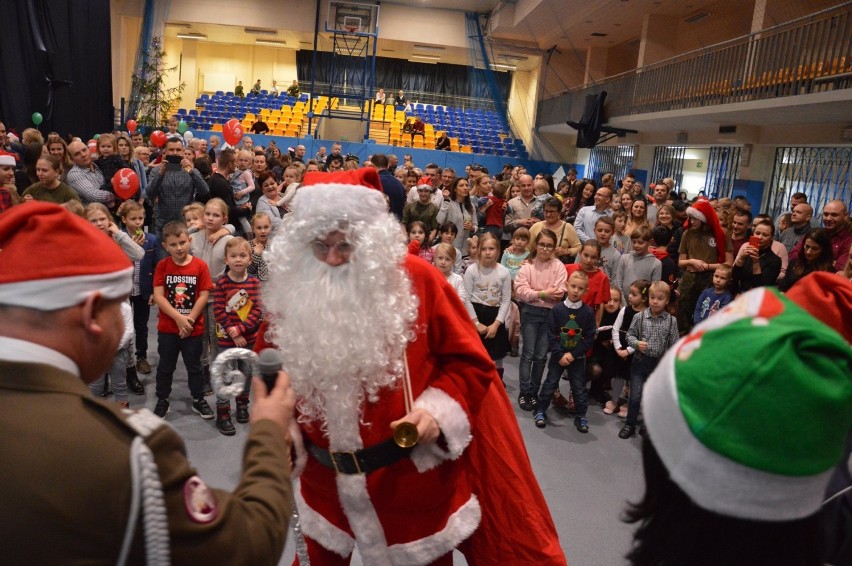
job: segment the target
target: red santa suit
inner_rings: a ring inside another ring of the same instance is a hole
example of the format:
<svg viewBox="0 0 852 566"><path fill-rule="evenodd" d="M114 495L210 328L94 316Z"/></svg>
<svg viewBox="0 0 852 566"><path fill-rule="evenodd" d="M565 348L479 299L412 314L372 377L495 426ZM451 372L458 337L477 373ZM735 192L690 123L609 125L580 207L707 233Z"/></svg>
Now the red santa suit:
<svg viewBox="0 0 852 566"><path fill-rule="evenodd" d="M309 456L301 476L301 489L297 501L303 534L339 556L349 556L356 543L365 564L427 564L459 547L470 564L527 563L555 565L566 564L550 514L535 478L510 404L493 364L456 293L437 269L416 257L408 255L404 262L419 300L416 337L406 349L415 408L425 408L439 423L443 441L415 446L410 456L367 475L340 475ZM406 414L402 386L382 389L378 402L366 402L358 415L328 415L327 428L350 427L353 432L346 443L332 447L318 423L300 428L307 441L325 449L341 452L377 445L391 438L390 423Z"/></svg>

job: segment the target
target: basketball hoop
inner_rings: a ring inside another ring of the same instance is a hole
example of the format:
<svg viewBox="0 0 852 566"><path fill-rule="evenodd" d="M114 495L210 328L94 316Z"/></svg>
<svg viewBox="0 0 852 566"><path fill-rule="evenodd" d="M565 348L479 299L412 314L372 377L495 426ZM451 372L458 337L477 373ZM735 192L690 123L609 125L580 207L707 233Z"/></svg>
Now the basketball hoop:
<svg viewBox="0 0 852 566"><path fill-rule="evenodd" d="M355 33L359 31L360 30L360 26L356 25L346 24L345 23L344 28L348 33Z"/></svg>

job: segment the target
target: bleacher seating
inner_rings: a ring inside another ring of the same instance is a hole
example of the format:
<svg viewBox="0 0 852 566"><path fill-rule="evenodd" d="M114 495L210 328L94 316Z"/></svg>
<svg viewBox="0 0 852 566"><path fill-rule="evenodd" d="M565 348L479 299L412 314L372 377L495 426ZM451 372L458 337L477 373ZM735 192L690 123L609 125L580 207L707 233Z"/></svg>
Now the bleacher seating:
<svg viewBox="0 0 852 566"><path fill-rule="evenodd" d="M231 92L218 91L212 95L204 93L196 99L196 109L187 110L179 109L178 114L186 121L189 128L204 130L221 131L224 124L233 118L240 120L245 130L249 130L259 116L267 123L273 135L287 135L296 137L302 132L309 95L302 93L298 99L285 93L276 95L263 91L258 95L249 95L243 98L237 97ZM328 105L328 97L317 97L314 101L314 114L320 114Z"/></svg>
<svg viewBox="0 0 852 566"><path fill-rule="evenodd" d="M510 132L503 131L500 118L493 110L467 109L428 104L414 104L411 110L426 123L424 135L412 138L402 130L408 116L391 105L374 104L365 101L365 111L369 111L373 122L388 125L388 144L419 148L434 148L436 138L446 131L451 143L451 150L477 154L492 155L510 158L528 158L528 153L521 140L513 138ZM308 110L308 96L305 92L297 99L284 92L276 95L263 91L258 95L248 95L244 98L236 97L233 92L218 91L213 94L203 93L196 100L196 109L179 109L178 114L191 129L220 131L227 121L234 118L241 121L244 130L248 131L259 116L269 126L271 135L299 137L307 131L304 123ZM328 97L320 96L314 99L314 114L319 115L329 106ZM334 107L339 103L335 98Z"/></svg>
<svg viewBox="0 0 852 566"><path fill-rule="evenodd" d="M479 109L463 109L438 105L415 103L412 107L414 115L419 116L426 123L424 137L415 136L413 142L409 134L402 132L407 116L390 105L376 104L372 106L371 121L389 124L387 144L394 145L433 148L437 137L445 130L451 142L451 150L512 158L528 158L528 153L521 140L512 138L511 133L503 131L500 119L496 112Z"/></svg>

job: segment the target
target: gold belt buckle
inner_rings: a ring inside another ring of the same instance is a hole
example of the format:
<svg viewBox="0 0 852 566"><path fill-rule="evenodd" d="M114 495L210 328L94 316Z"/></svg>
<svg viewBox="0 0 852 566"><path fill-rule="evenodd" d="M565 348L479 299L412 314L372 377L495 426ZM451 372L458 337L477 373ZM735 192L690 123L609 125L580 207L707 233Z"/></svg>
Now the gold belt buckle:
<svg viewBox="0 0 852 566"><path fill-rule="evenodd" d="M356 456L354 451L348 451L346 452L334 452L330 453L333 465L335 472L339 474L344 473L339 469L336 456L339 455L346 455L350 456L355 466L356 472L358 474L362 474L364 473L361 469L359 462ZM350 473L345 475L351 475Z"/></svg>

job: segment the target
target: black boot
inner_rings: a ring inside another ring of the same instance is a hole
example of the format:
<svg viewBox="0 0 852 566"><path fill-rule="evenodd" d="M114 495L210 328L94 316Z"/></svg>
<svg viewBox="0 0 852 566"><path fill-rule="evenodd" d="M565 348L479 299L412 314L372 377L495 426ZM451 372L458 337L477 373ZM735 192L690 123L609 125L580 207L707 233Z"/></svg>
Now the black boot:
<svg viewBox="0 0 852 566"><path fill-rule="evenodd" d="M217 403L216 408L216 425L220 433L224 435L231 436L235 435L235 428L231 420L230 415L231 409L230 402L225 403Z"/></svg>
<svg viewBox="0 0 852 566"><path fill-rule="evenodd" d="M497 372L505 388L504 373L504 368L502 367L496 368L497 370Z"/></svg>
<svg viewBox="0 0 852 566"><path fill-rule="evenodd" d="M128 389L134 394L139 395L144 394L144 387L138 378L137 372L135 367L128 367L126 370L126 380Z"/></svg>
<svg viewBox="0 0 852 566"><path fill-rule="evenodd" d="M248 409L249 401L249 395L240 395L236 397L236 419L238 423L245 423L249 422L249 413Z"/></svg>
<svg viewBox="0 0 852 566"><path fill-rule="evenodd" d="M99 395L103 398L108 398L112 393L109 386L109 373L104 376L103 388Z"/></svg>
<svg viewBox="0 0 852 566"><path fill-rule="evenodd" d="M208 396L213 394L213 391L211 383L210 365L203 365L203 388L202 390L203 396Z"/></svg>

